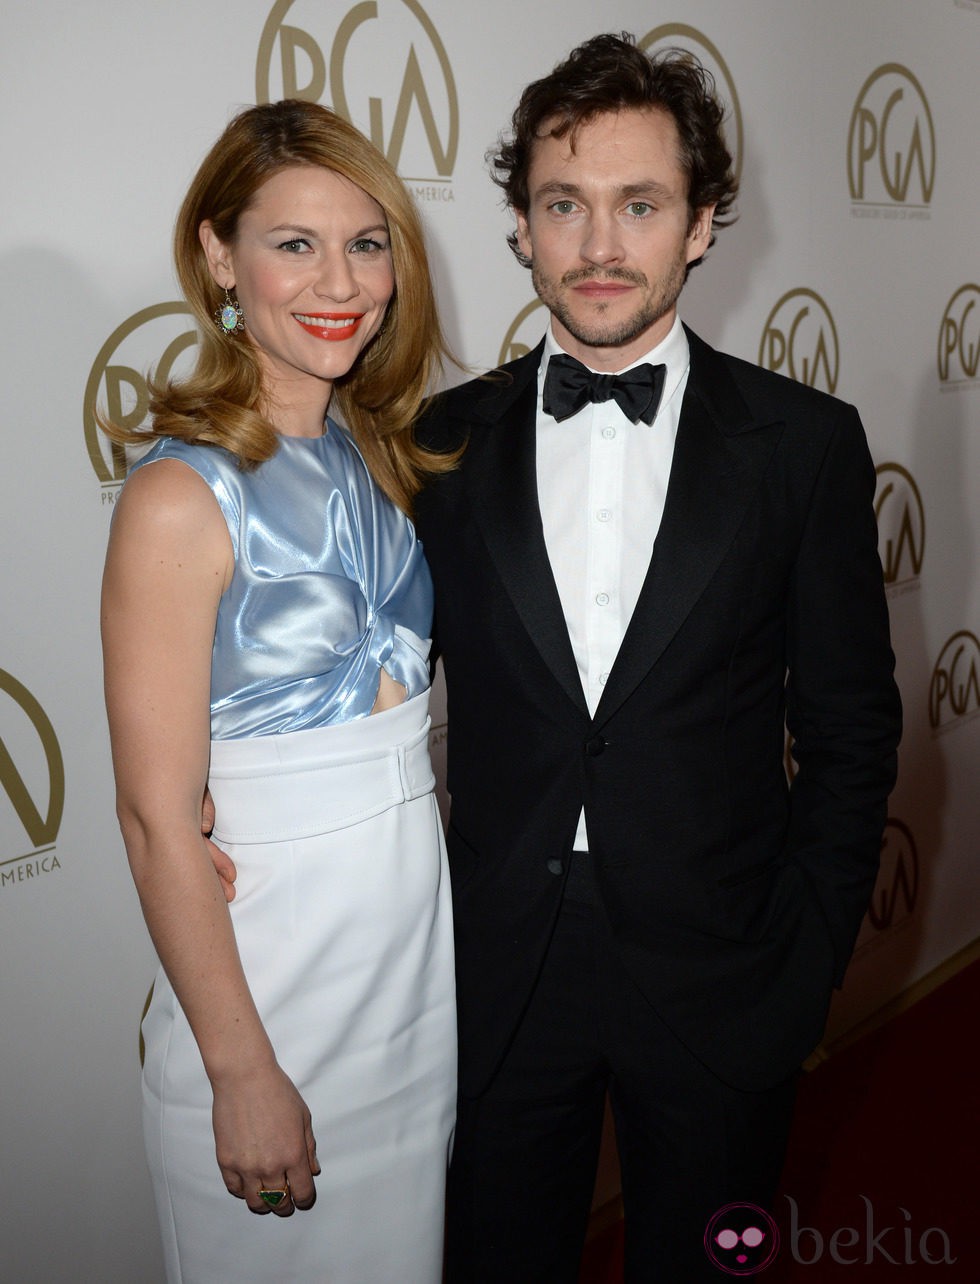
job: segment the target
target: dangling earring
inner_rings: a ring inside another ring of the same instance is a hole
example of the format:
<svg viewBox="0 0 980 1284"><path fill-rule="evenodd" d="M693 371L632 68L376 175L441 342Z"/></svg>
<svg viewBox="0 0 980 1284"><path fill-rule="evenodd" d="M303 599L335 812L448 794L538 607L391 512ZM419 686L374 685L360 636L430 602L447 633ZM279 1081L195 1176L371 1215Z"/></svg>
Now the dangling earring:
<svg viewBox="0 0 980 1284"><path fill-rule="evenodd" d="M243 311L237 299L230 294L229 289L225 288L225 301L224 305L215 310L214 316L222 332L229 335L235 332L244 332L245 328Z"/></svg>

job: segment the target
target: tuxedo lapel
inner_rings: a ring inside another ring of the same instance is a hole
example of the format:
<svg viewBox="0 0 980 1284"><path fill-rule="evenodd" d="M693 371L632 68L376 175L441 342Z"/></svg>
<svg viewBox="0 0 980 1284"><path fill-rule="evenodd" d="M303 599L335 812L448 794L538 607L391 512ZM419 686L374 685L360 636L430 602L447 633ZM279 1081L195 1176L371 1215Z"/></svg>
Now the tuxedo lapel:
<svg viewBox="0 0 980 1284"><path fill-rule="evenodd" d="M596 712L597 725L608 720L648 674L699 599L732 542L755 493L782 432L783 424L756 425L720 357L690 333L692 366L678 427L663 517L638 601Z"/></svg>
<svg viewBox="0 0 980 1284"><path fill-rule="evenodd" d="M537 374L543 345L506 368L512 378L505 383L496 375L480 385L480 393L470 409L473 426L464 458L463 471L472 511L498 573L533 644L569 698L587 717L587 707L569 638L560 599L546 550L537 491L535 440Z"/></svg>

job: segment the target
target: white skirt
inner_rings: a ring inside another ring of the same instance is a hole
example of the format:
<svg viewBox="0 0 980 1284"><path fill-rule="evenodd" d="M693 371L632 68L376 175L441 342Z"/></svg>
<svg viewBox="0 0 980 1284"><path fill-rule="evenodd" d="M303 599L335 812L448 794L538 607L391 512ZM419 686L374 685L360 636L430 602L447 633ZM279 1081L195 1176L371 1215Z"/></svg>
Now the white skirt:
<svg viewBox="0 0 980 1284"><path fill-rule="evenodd" d="M456 1047L453 953L448 871L428 752L427 694L377 715L324 729L213 744L209 783L218 813L214 836L238 866L237 895L230 908L246 977L279 1061L310 1107L321 1170L314 1209L285 1218L256 1215L227 1192L217 1166L211 1119L212 1094L195 1040L164 973L159 973L144 1023L143 1117L170 1284L315 1281L333 1284L437 1284L441 1277L446 1167L455 1113Z"/></svg>

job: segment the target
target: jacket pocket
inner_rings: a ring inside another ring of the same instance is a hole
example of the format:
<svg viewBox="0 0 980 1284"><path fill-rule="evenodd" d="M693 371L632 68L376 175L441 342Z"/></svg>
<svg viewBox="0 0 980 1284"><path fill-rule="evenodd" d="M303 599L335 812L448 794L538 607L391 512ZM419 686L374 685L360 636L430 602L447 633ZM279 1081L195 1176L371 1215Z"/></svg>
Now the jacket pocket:
<svg viewBox="0 0 980 1284"><path fill-rule="evenodd" d="M754 864L732 873L718 880L718 887L728 890L775 873L783 866L781 861L770 861Z"/></svg>

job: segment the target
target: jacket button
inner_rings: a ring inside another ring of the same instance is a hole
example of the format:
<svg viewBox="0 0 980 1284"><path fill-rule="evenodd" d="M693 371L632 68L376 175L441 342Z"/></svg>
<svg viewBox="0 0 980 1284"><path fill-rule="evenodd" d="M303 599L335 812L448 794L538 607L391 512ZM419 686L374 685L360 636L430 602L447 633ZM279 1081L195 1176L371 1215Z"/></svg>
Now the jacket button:
<svg viewBox="0 0 980 1284"><path fill-rule="evenodd" d="M546 867L549 872L557 877L563 873L563 864L561 860L557 859L549 859L546 863Z"/></svg>
<svg viewBox="0 0 980 1284"><path fill-rule="evenodd" d="M597 735L589 740L586 744L586 752L589 756L594 757L600 756L604 751L607 746L607 741L603 736Z"/></svg>

